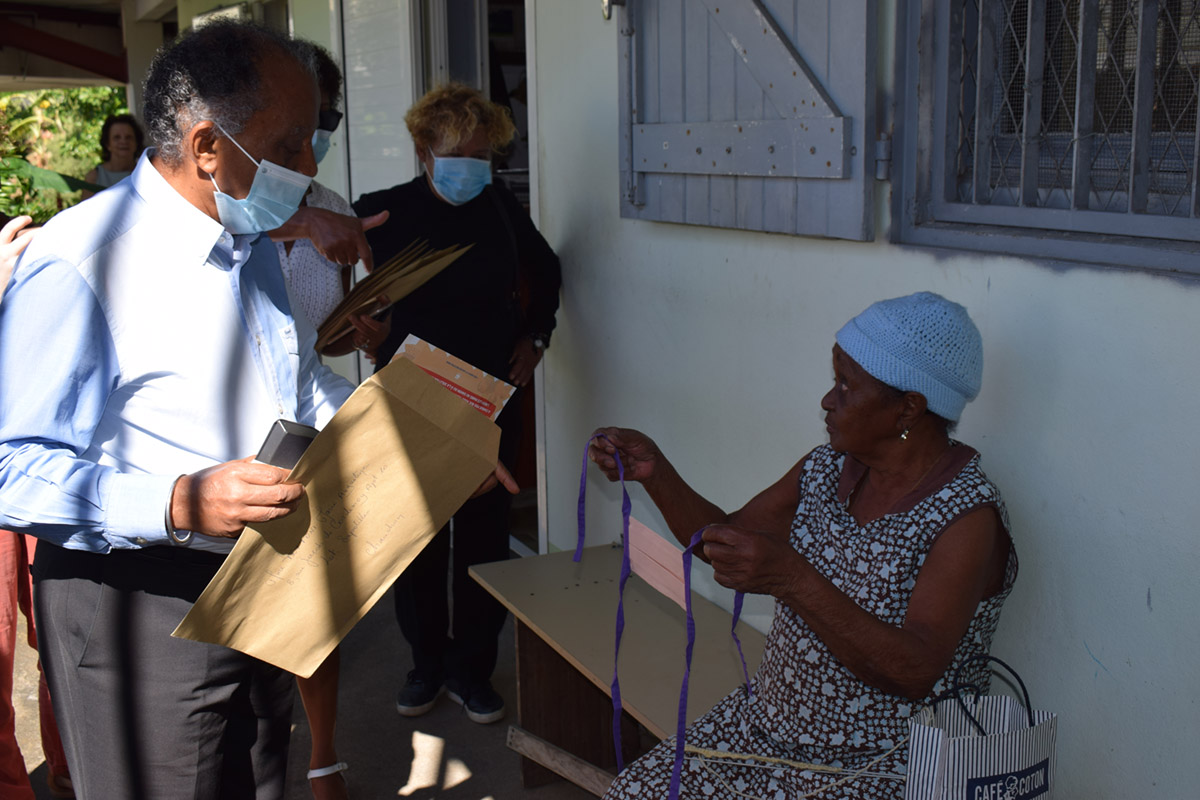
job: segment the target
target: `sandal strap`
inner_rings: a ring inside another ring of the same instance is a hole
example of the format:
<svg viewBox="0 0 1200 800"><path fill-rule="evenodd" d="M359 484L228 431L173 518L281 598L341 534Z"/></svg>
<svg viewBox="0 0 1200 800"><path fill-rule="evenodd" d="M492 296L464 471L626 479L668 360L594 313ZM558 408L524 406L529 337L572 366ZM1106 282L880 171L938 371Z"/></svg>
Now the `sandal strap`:
<svg viewBox="0 0 1200 800"><path fill-rule="evenodd" d="M348 764L345 762L336 762L338 763L325 767L312 769L307 772L306 777L309 780L336 774L344 771L348 769Z"/></svg>

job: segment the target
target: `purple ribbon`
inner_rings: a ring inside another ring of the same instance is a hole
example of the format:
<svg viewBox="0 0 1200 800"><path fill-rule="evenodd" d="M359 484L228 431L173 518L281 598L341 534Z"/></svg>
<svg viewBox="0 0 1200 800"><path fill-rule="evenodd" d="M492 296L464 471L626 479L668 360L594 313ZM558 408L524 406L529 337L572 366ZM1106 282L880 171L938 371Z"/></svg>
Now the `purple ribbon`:
<svg viewBox="0 0 1200 800"><path fill-rule="evenodd" d="M693 552L698 548L703 548L702 538L705 528L701 528L694 533L682 556L684 578L687 639L684 674L681 687L677 719L677 731L674 761L669 790L669 800L677 800L679 795L686 737L687 710L690 670L693 654L695 638L695 625L692 606L691 589L691 565ZM747 667L740 640L736 633L736 627L740 618L744 599L744 592L735 592L731 631L741 662L748 698L752 693Z"/></svg>
<svg viewBox="0 0 1200 800"><path fill-rule="evenodd" d="M691 595L691 564L693 551L702 544L702 533L706 529L702 528L693 534L689 544L681 554L684 578L687 639L684 676L681 687L677 719L677 736L675 757L670 786L670 800L678 800L684 752L690 668L695 644L695 627ZM622 711L617 662L624 625L623 592L630 573L629 521L631 513L631 501L625 486L623 466L618 452L614 452L622 493L622 538L623 552L618 594L613 675L611 693L614 711L613 720L613 735L618 771L623 771L624 765L620 724ZM581 561L585 538L586 518L585 508L588 451L592 443L598 439L610 440L601 433L590 437L584 449L577 513L578 533L574 562ZM736 629L742 610L745 593L735 592L731 631L742 665L747 695L752 694L747 666Z"/></svg>
<svg viewBox="0 0 1200 800"><path fill-rule="evenodd" d="M622 494L622 562L618 590L618 604L616 620L613 675L611 685L611 695L613 706L613 738L618 771L623 771L624 765L621 731L622 705L618 673L618 660L620 645L625 624L623 606L623 595L627 580L631 572L629 538L629 523L631 512L631 501L625 486L623 466L617 449L614 444L614 459L617 465ZM584 450L577 514L578 526L577 545L573 561L578 563L581 559L585 538L585 503L587 476L588 449L596 439L603 439L611 444L611 440L602 434L597 434L589 438Z"/></svg>

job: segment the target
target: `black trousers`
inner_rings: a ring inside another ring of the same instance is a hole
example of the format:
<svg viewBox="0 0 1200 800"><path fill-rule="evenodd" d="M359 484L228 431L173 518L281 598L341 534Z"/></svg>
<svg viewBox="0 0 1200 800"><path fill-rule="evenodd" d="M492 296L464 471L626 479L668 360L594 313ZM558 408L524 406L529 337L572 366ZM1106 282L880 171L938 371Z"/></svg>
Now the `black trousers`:
<svg viewBox="0 0 1200 800"><path fill-rule="evenodd" d="M436 683L448 678L470 686L489 680L497 662L498 635L506 619L506 609L467 574L469 566L508 559L509 551L509 513L513 498L500 486L488 493L467 502L437 534L395 582L394 595L396 614L402 634L411 648L415 670L422 679ZM519 444L522 426L519 390L510 400L497 422L501 425L500 461L512 469Z"/></svg>
<svg viewBox="0 0 1200 800"><path fill-rule="evenodd" d="M181 548L157 547L102 555L64 549L43 542L37 549L33 570L40 656L49 684L77 796L81 800L188 798L195 800L265 799L283 797L294 681L285 672L232 649L170 637L172 632L220 566L224 556Z"/></svg>

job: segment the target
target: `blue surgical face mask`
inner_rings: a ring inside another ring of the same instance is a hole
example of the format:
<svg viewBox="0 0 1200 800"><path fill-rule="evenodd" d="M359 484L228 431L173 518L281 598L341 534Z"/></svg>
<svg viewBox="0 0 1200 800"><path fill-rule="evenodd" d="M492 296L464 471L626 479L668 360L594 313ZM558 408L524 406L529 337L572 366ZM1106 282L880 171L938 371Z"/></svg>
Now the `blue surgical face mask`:
<svg viewBox="0 0 1200 800"><path fill-rule="evenodd" d="M230 135L218 124L218 128L258 167L249 192L244 199L236 199L222 192L211 174L210 178L215 188L214 197L220 221L229 232L236 234L260 233L278 228L296 213L311 183L310 177L265 160L257 161Z"/></svg>
<svg viewBox="0 0 1200 800"><path fill-rule="evenodd" d="M328 152L330 148L332 131L322 129L318 128L313 134L312 143L315 160L319 164Z"/></svg>
<svg viewBox="0 0 1200 800"><path fill-rule="evenodd" d="M438 157L430 150L431 155L434 161L433 184L438 193L448 202L454 205L462 205L477 197L492 180L491 164L489 160L461 157Z"/></svg>

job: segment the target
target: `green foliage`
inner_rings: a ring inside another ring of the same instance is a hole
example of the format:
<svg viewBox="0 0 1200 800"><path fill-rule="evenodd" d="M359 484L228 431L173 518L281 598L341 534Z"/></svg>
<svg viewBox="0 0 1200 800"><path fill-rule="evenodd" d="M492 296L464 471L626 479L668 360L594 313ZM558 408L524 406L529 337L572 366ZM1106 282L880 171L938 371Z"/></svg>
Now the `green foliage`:
<svg viewBox="0 0 1200 800"><path fill-rule="evenodd" d="M121 87L85 87L9 93L0 93L0 210L9 215L28 214L41 223L60 210L80 201L80 191L63 191L64 186L48 188L59 183L36 171L23 169L8 157L22 157L32 166L82 179L100 160L99 135L105 119L112 114L128 113L125 89Z"/></svg>

